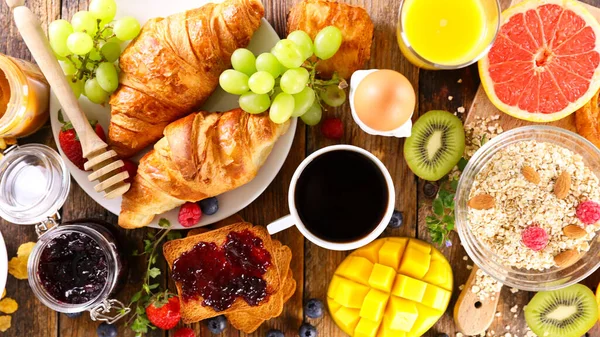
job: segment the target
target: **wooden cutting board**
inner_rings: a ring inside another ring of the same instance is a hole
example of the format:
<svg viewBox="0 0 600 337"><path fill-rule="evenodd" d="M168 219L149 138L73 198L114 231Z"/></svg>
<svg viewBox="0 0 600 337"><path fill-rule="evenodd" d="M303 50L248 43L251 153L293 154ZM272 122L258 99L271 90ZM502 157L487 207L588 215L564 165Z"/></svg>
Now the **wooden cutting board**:
<svg viewBox="0 0 600 337"><path fill-rule="evenodd" d="M511 129L522 126L538 124L552 125L564 128L572 131L576 131L575 122L575 113L561 120L549 123L535 123L517 119L506 114L497 109L488 98L482 86L480 85L469 111L465 123L466 124L474 121L477 116L484 118L495 115L499 115L500 117L498 123L505 131ZM585 7L586 7L595 18L600 21L600 9L584 3L580 3ZM513 0L512 5L517 4L523 0Z"/></svg>

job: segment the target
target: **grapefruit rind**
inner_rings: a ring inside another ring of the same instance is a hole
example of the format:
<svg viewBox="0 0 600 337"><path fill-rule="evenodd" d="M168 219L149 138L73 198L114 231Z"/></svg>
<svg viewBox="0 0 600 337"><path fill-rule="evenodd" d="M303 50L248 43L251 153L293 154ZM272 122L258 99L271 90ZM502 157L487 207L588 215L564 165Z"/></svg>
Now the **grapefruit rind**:
<svg viewBox="0 0 600 337"><path fill-rule="evenodd" d="M544 123L559 120L568 116L586 104L600 88L600 66L597 66L592 77L587 91L575 101L570 103L560 111L552 113L530 112L522 109L517 106L507 104L501 100L496 94L494 87L495 82L491 78L489 71L489 63L488 54L478 62L478 67L483 88L491 102L500 110L509 115L527 121ZM600 25L596 19L587 9L577 2L572 0L528 0L511 7L502 12L502 22L501 27L511 19L515 14L523 13L547 4L555 4L572 11L580 17L593 29L596 38L594 51L600 53Z"/></svg>

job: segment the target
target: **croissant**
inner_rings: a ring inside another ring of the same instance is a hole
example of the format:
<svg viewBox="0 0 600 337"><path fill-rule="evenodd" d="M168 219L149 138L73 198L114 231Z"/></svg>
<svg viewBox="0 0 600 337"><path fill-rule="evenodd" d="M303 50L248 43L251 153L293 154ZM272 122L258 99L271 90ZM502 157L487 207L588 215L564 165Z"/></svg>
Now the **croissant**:
<svg viewBox="0 0 600 337"><path fill-rule="evenodd" d="M121 157L129 157L161 138L164 128L171 122L190 113L207 99L217 86L220 73L229 68L231 55L236 49L247 46L253 34L259 27L265 10L259 0L228 0L219 4L210 3L196 9L163 18L153 18L145 24L139 36L124 50L119 63L121 70L119 89L111 96L110 103L112 108L109 132L109 144Z"/></svg>
<svg viewBox="0 0 600 337"><path fill-rule="evenodd" d="M289 121L283 124L274 124L267 114L255 115L249 114L238 108L224 113L195 113L169 124L164 131L164 137L155 144L154 148L141 159L137 173L133 180L131 189L123 196L119 225L125 228L138 228L148 225L157 214L161 214L179 206L188 201L194 202L229 191L247 183L254 178L270 153L277 139L289 129Z"/></svg>

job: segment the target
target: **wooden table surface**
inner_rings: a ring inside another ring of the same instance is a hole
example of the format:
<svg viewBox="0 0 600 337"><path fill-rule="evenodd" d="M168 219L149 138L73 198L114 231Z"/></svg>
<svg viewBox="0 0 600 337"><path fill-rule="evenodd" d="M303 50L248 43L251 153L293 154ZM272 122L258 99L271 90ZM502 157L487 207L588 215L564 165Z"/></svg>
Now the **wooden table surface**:
<svg viewBox="0 0 600 337"><path fill-rule="evenodd" d="M429 240L424 221L430 209L430 200L423 193L424 182L416 178L403 159L403 139L369 136L352 121L348 104L338 109L328 111L324 116L341 118L345 127L344 137L339 141L328 140L322 136L318 127L305 127L303 123L298 124L293 147L280 173L266 191L240 214L254 224L265 225L287 213L287 191L292 174L302 159L317 149L337 143L353 144L369 150L382 160L389 170L395 183L396 193L396 208L404 213L404 225L398 230L386 230L384 236L409 236ZM366 68L390 68L401 72L411 81L418 95L417 112L414 118L432 109L455 111L460 107L469 107L479 85L478 73L475 66L453 71L427 71L419 70L402 57L396 42L395 27L400 0L345 0L366 8L375 24L375 30L372 57ZM293 254L292 269L298 285L295 295L287 304L281 316L265 323L253 336L264 336L271 327L283 330L286 336L295 336L303 319L302 301L312 298L325 299L329 281L336 267L347 254L342 252L327 251L306 241L296 229L290 229L274 236L291 247ZM7 296L15 298L19 304L19 310L12 315L12 328L0 335L26 337L79 337L96 336L97 322L92 322L87 314L74 320L48 309L35 298L26 281L20 281L9 275L7 286ZM526 327L522 310L533 294L525 292L512 293L505 287L497 310L502 314L494 320L489 332L494 331L490 336L505 336L507 331L513 336L524 336ZM466 254L456 234L451 236L453 246L441 250L451 262L454 272L455 289L449 308L443 317L425 336L435 336L440 332L454 337L456 333L451 310L459 293L458 286L465 283L470 272L466 267L473 262L462 260ZM96 203L77 185L73 184L67 202L62 210L63 219L71 220L89 217L101 219L116 224L118 218ZM88 0L29 0L25 3L41 17L44 24L60 18L70 19L76 11L87 9ZM0 1L0 53L23 59L32 59L17 31L6 4ZM37 240L33 226L21 226L0 221L0 228L6 240L9 258L16 255L16 250L21 243ZM281 36L285 35L286 17L291 5L300 0L263 0L267 19ZM131 260L127 284L117 297L125 302L139 289L143 265L142 261ZM326 314L322 319L306 319L316 326L321 337L345 336ZM20 140L20 143L38 142L55 147L48 124L33 136ZM146 229L126 231L132 249L141 248ZM584 282L594 290L600 279L600 272L596 272ZM205 326L201 323L191 326L199 336L211 336ZM133 332L119 322L119 336L134 336ZM147 336L172 336L173 332L154 330ZM223 336L245 336L229 327ZM598 323L588 336L600 336ZM518 304L517 319L509 309ZM600 0L586 0L587 2L600 7ZM163 283L168 283L167 273L163 273ZM505 9L510 0L502 0ZM167 269L161 260L162 269Z"/></svg>

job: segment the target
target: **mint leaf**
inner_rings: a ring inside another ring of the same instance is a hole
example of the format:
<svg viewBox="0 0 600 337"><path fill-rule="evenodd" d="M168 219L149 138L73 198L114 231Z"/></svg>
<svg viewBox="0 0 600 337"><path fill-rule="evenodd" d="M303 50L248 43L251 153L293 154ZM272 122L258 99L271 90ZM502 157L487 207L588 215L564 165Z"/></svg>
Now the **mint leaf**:
<svg viewBox="0 0 600 337"><path fill-rule="evenodd" d="M161 274L161 270L158 268L154 267L148 270L148 274L150 277L151 278L155 278Z"/></svg>
<svg viewBox="0 0 600 337"><path fill-rule="evenodd" d="M444 214L444 206L441 200L440 199L436 199L433 201L432 208L433 206L433 211L436 215L441 216Z"/></svg>
<svg viewBox="0 0 600 337"><path fill-rule="evenodd" d="M171 226L170 222L166 219L165 218L161 218L158 223L158 225L162 228L169 228Z"/></svg>

